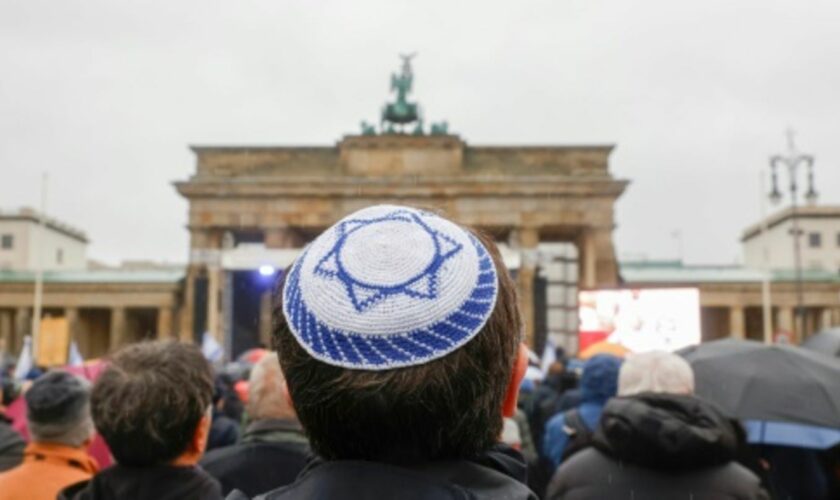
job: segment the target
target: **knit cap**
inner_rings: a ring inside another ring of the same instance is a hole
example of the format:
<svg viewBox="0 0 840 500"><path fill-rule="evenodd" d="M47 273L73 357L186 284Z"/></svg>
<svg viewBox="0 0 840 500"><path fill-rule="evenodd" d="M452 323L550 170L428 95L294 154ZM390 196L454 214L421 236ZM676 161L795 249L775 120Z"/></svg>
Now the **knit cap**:
<svg viewBox="0 0 840 500"><path fill-rule="evenodd" d="M495 267L490 255L477 238L461 227L433 213L403 206L377 205L355 212L328 229L307 246L286 275L283 312L294 337L310 355L328 364L355 369L380 370L423 364L451 353L469 341L481 330L494 308L498 286Z"/></svg>

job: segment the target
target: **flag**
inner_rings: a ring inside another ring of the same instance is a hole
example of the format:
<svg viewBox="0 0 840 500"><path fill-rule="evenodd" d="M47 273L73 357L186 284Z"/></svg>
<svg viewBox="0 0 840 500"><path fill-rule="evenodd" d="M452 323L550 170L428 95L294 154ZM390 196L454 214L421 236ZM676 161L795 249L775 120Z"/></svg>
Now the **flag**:
<svg viewBox="0 0 840 500"><path fill-rule="evenodd" d="M207 360L212 363L219 361L223 358L224 352L222 347L209 332L203 332L201 349L202 353Z"/></svg>
<svg viewBox="0 0 840 500"><path fill-rule="evenodd" d="M23 380L33 367L32 344L31 336L28 335L24 337L24 344L17 361L14 376L16 380Z"/></svg>
<svg viewBox="0 0 840 500"><path fill-rule="evenodd" d="M541 365L540 367L543 374L546 375L550 366L557 360L556 353L556 347L551 339L547 339L544 349L541 361Z"/></svg>
<svg viewBox="0 0 840 500"><path fill-rule="evenodd" d="M70 366L74 366L81 367L84 363L84 359L79 350L77 344L74 339L71 343L68 356L68 360L67 364Z"/></svg>

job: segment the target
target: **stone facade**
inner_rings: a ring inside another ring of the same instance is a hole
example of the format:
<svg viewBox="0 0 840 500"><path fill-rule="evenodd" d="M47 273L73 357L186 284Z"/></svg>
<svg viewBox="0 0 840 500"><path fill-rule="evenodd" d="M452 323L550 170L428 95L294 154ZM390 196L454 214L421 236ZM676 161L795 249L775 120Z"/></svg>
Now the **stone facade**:
<svg viewBox="0 0 840 500"><path fill-rule="evenodd" d="M187 181L176 183L176 188L189 202L189 228L191 239L191 261L186 284L182 334L195 336L205 330L222 339L225 325L223 295L226 275L219 261L224 246L257 239L270 248L298 248L345 215L360 208L377 203L399 203L436 210L461 223L485 230L520 253L516 274L522 308L526 316L525 334L530 343L534 338L534 285L538 264L539 242L572 242L579 256L579 284L583 287L615 286L619 279L612 239L614 224L613 205L628 183L611 177L608 166L612 146L577 146L489 147L469 146L457 136L347 136L334 147L192 147L197 157L196 174Z"/></svg>

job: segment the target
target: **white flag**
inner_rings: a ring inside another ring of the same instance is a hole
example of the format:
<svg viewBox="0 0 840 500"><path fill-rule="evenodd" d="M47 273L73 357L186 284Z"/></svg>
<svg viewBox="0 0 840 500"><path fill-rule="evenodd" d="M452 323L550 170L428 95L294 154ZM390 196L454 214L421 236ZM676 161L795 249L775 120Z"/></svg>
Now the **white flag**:
<svg viewBox="0 0 840 500"><path fill-rule="evenodd" d="M15 379L19 380L23 380L32 368L33 367L32 344L31 336L28 335L24 337L24 344L18 358L14 374Z"/></svg>
<svg viewBox="0 0 840 500"><path fill-rule="evenodd" d="M202 344L201 349L205 358L212 363L216 362L221 360L224 354L223 348L209 332L204 332L202 338Z"/></svg>
<svg viewBox="0 0 840 500"><path fill-rule="evenodd" d="M79 350L75 340L71 342L68 357L68 366L83 366L84 362L84 359Z"/></svg>

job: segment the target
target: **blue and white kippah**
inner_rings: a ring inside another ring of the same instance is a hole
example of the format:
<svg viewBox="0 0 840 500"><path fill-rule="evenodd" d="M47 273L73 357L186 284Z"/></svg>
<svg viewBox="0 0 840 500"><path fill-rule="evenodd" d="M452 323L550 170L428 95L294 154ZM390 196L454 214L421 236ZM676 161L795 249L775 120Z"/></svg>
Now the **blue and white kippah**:
<svg viewBox="0 0 840 500"><path fill-rule="evenodd" d="M295 338L312 356L328 364L356 369L382 370L422 364L449 354L465 344L481 330L494 308L498 287L495 266L486 249L472 234L455 224L432 213L402 206L380 205L363 209L348 216L324 232L308 245L289 271L284 291L284 315Z"/></svg>

